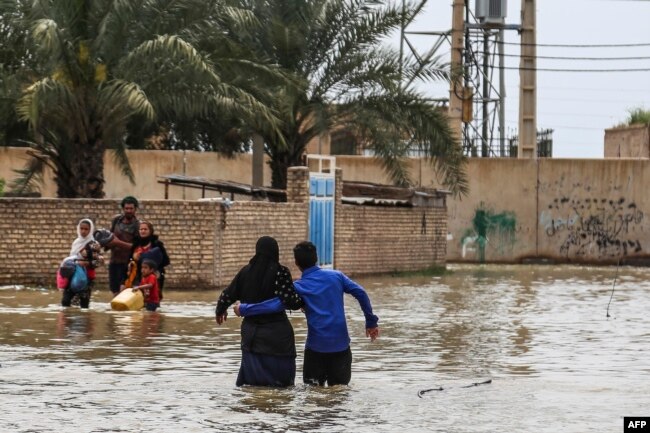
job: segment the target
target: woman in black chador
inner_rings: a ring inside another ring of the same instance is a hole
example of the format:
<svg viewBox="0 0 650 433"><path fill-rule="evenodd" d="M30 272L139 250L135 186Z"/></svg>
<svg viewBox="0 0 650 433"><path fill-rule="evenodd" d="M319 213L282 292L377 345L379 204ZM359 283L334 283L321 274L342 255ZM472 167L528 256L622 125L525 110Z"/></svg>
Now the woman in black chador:
<svg viewBox="0 0 650 433"><path fill-rule="evenodd" d="M242 359L236 385L279 386L289 386L294 384L296 351L294 333L285 311L276 313L257 315L243 318L241 329L241 339ZM216 307L216 320L219 325L226 320L228 307L236 301L244 303L259 303L279 296L286 309L300 309L303 305L302 301L295 291L289 269L279 263L279 248L275 238L265 236L258 239L256 246L256 252L248 264L241 269L227 288L222 292Z"/></svg>

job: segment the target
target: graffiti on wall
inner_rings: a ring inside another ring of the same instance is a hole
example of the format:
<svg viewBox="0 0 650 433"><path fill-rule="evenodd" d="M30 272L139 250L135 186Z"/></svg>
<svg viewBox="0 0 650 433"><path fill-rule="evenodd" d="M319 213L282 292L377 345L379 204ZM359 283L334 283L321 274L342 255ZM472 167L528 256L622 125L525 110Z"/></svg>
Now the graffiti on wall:
<svg viewBox="0 0 650 433"><path fill-rule="evenodd" d="M516 218L514 212L507 211L496 213L481 203L475 212L472 222L472 228L467 230L461 240L461 252L463 259L471 252L475 252L480 263L485 262L486 256L486 250L488 246L494 248L499 254L503 254L507 248L511 250L515 242L516 222Z"/></svg>
<svg viewBox="0 0 650 433"><path fill-rule="evenodd" d="M575 198L563 197L554 199L540 215L540 223L546 235L552 238L557 238L561 241L559 249L560 254L566 257L619 257L642 251L642 246L635 233L643 220L644 214L634 202L628 202L624 197L615 200L607 198Z"/></svg>

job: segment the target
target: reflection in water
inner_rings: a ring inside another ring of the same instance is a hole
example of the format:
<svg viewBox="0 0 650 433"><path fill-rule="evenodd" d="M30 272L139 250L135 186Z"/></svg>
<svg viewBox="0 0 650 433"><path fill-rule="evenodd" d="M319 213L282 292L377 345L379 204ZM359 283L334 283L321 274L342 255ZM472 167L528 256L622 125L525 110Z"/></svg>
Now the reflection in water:
<svg viewBox="0 0 650 433"><path fill-rule="evenodd" d="M364 336L364 319L354 299L346 299L354 361L350 387L317 388L300 384L286 389L234 387L239 364L239 318L232 317L221 327L215 326L213 314L216 292L168 292L162 312L111 312L108 292L95 292L89 310L59 307L59 293L41 290L6 288L0 292L0 398L11 410L0 411L0 431L23 432L77 431L242 432L258 431L361 432L395 431L486 432L620 431L621 416L644 413L650 400L638 382L650 372L646 362L648 339L645 312L650 307L648 269L621 268L609 320L604 316L616 268L484 266L452 266L452 272L439 277L379 278L360 280L370 293L382 328L381 338L372 344ZM304 344L307 326L301 313L290 315L299 348ZM490 385L468 388L462 386L492 378ZM445 389L418 397L418 390L436 387ZM301 378L302 354L299 350L297 380Z"/></svg>
<svg viewBox="0 0 650 433"><path fill-rule="evenodd" d="M59 312L57 318L56 334L59 339L64 339L68 340L73 344L81 344L89 341L92 337L93 326L92 321L92 315L82 310L65 309Z"/></svg>
<svg viewBox="0 0 650 433"><path fill-rule="evenodd" d="M159 312L137 311L130 312L109 313L107 326L110 334L115 335L123 344L132 345L148 345L152 343L152 338L156 337L162 333L164 315Z"/></svg>

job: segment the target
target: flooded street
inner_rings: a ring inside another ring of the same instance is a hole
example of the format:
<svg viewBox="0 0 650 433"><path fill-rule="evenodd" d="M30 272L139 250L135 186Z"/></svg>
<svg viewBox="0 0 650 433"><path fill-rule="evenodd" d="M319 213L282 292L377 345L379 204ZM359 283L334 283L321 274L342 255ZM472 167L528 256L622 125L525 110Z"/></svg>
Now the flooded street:
<svg viewBox="0 0 650 433"><path fill-rule="evenodd" d="M649 351L650 269L621 267L607 319L606 312L617 268L555 266L451 265L448 275L359 279L369 293L383 333L374 344L365 338L363 316L354 298L346 297L346 308L352 340L353 368L350 387L317 388L301 385L302 353L307 325L301 313L291 314L298 347L296 387L288 389L238 388L234 386L239 364L239 319L233 316L219 328L213 319L217 292L166 292L160 313L110 311L107 289L93 293L90 311L60 307L58 291L7 287L0 290L0 432L255 432L375 432L379 431L440 432L622 432L623 416L650 416L650 395L646 384L650 373ZM490 379L490 384L466 387ZM420 395L417 391L442 387Z"/></svg>

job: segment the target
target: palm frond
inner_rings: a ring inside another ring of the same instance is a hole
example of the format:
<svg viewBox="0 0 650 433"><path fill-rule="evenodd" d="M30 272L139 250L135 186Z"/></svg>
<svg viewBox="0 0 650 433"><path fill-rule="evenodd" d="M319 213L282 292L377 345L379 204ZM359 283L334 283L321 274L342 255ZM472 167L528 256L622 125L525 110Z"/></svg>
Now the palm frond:
<svg viewBox="0 0 650 433"><path fill-rule="evenodd" d="M16 106L16 110L20 120L27 121L33 130L37 130L42 117L52 114L57 113L62 117L66 111L75 112L78 107L74 96L69 87L60 81L49 78L44 78L35 82L24 91ZM60 110L52 110L55 105Z"/></svg>
<svg viewBox="0 0 650 433"><path fill-rule="evenodd" d="M141 116L147 121L153 121L155 117L155 110L143 90L135 83L119 79L115 79L102 84L98 90L97 103L99 114L103 124L108 127L112 124L124 124L131 118L135 116Z"/></svg>
<svg viewBox="0 0 650 433"><path fill-rule="evenodd" d="M52 19L40 19L35 21L32 27L32 37L40 50L55 58L59 57L62 51L61 41L58 32L59 31L57 23Z"/></svg>
<svg viewBox="0 0 650 433"><path fill-rule="evenodd" d="M38 154L31 154L32 157L28 160L24 168L13 170L17 175L17 177L13 179L9 186L11 192L22 195L38 191L43 183L43 175L47 164L45 159L36 155Z"/></svg>
<svg viewBox="0 0 650 433"><path fill-rule="evenodd" d="M129 162L128 157L126 153L126 146L120 145L113 148L113 157L116 162L120 168L122 174L128 178L131 184L135 184L135 176Z"/></svg>
<svg viewBox="0 0 650 433"><path fill-rule="evenodd" d="M390 95L373 96L361 99L353 99L338 107L337 122L357 131L364 143L375 151L384 161L384 167L397 184L408 184L410 181L404 170L404 160L410 152L417 151L427 157L435 171L440 174L442 183L455 195L465 195L468 191L468 184L465 170L466 160L459 143L450 128L446 114L416 93L405 91Z"/></svg>

